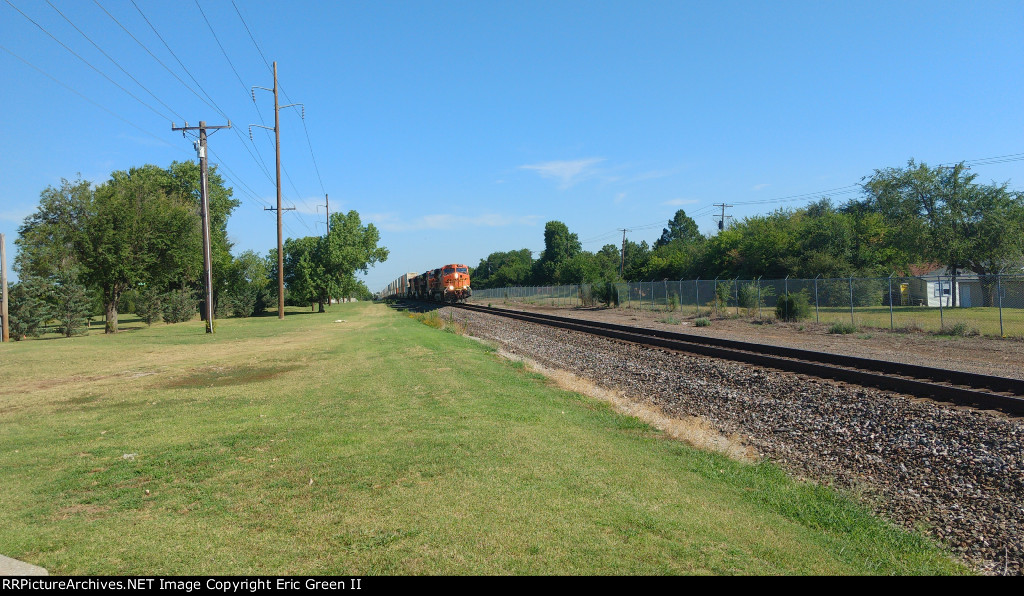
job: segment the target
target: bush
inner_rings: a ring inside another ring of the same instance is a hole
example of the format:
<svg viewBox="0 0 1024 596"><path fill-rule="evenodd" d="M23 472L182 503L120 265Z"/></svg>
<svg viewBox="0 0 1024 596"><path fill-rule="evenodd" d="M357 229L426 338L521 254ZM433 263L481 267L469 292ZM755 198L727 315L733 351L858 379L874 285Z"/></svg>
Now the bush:
<svg viewBox="0 0 1024 596"><path fill-rule="evenodd" d="M979 335L981 334L975 329L969 328L966 322L961 322L956 323L951 326L944 326L938 333L939 335L943 335L959 337L967 337Z"/></svg>
<svg viewBox="0 0 1024 596"><path fill-rule="evenodd" d="M163 317L166 322L172 324L191 320L198 310L198 302L192 289L182 289L180 290L174 290L164 295L163 300Z"/></svg>
<svg viewBox="0 0 1024 596"><path fill-rule="evenodd" d="M809 318L811 309L807 296L803 293L798 293L779 297L776 306L776 318L785 321L795 321Z"/></svg>
<svg viewBox="0 0 1024 596"><path fill-rule="evenodd" d="M851 334L858 331L858 327L852 323L840 322L835 322L829 327L828 334Z"/></svg>
<svg viewBox="0 0 1024 596"><path fill-rule="evenodd" d="M700 317L695 320L695 326L700 327L705 327L711 325L711 320L706 317Z"/></svg>
<svg viewBox="0 0 1024 596"><path fill-rule="evenodd" d="M591 290L591 295L595 301L599 301L607 307L614 305L618 307L618 294L617 289L613 283L609 282L600 282L592 285Z"/></svg>
<svg viewBox="0 0 1024 596"><path fill-rule="evenodd" d="M53 301L51 313L57 321L58 332L67 337L85 333L91 308L88 292L84 286L78 283L74 272L66 271L58 274L51 293Z"/></svg>
<svg viewBox="0 0 1024 596"><path fill-rule="evenodd" d="M771 286L766 286L759 289L757 282L748 282L740 285L738 291L738 299L740 308L747 309L747 316L754 316L757 312L759 308L765 306L765 299L774 295L774 288Z"/></svg>
<svg viewBox="0 0 1024 596"><path fill-rule="evenodd" d="M44 324L50 317L50 310L45 301L45 296L48 289L45 281L37 277L28 277L16 283L11 285L9 289L9 331L11 339L18 341L26 337L35 337L40 335Z"/></svg>
<svg viewBox="0 0 1024 596"><path fill-rule="evenodd" d="M163 307L162 297L154 287L148 285L137 291L137 295L135 301L135 314L138 316L148 325L161 320Z"/></svg>

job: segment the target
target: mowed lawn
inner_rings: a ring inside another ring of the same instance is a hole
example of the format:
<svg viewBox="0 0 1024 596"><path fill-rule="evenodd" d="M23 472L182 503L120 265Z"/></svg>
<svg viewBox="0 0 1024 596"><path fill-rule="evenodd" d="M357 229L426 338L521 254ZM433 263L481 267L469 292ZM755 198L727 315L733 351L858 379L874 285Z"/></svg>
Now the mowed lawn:
<svg viewBox="0 0 1024 596"><path fill-rule="evenodd" d="M924 539L881 522L831 490L792 480L773 466L744 464L688 447L594 399L564 391L473 340L428 327L380 304L335 305L326 315L291 310L285 318L221 319L215 336L204 335L202 322L146 328L116 335L0 344L0 553L65 574L759 574L961 573L966 571Z"/></svg>

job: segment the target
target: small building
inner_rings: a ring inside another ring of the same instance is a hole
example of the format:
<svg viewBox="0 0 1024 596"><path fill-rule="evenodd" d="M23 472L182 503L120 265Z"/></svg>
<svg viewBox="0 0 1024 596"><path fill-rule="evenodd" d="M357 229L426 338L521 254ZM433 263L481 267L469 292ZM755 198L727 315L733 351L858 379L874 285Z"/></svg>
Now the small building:
<svg viewBox="0 0 1024 596"><path fill-rule="evenodd" d="M968 270L958 270L954 276L948 268L933 265L911 266L911 274L916 276L908 281L907 304L915 306L942 307L962 307L981 306L983 302L983 289L978 274Z"/></svg>

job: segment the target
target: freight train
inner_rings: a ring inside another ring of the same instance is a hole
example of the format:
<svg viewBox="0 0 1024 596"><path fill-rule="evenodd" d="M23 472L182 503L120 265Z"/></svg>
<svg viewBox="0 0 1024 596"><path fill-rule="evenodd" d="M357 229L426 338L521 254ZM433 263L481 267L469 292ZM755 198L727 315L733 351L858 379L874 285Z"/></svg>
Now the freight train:
<svg viewBox="0 0 1024 596"><path fill-rule="evenodd" d="M462 264L450 264L421 273L409 272L389 284L381 293L383 298L408 298L446 302L466 301L472 294L470 279L469 268Z"/></svg>

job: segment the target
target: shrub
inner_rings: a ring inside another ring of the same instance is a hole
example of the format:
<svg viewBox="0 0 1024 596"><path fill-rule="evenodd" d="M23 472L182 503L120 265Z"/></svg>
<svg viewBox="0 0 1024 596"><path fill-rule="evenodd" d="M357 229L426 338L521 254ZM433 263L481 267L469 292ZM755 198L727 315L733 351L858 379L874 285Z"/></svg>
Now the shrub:
<svg viewBox="0 0 1024 596"><path fill-rule="evenodd" d="M700 327L705 327L711 325L711 320L706 317L700 317L695 320L695 326Z"/></svg>
<svg viewBox="0 0 1024 596"><path fill-rule="evenodd" d="M738 291L738 299L740 308L747 309L747 316L754 316L757 312L759 308L764 306L766 298L774 296L774 288L771 286L766 286L759 289L757 282L748 282L740 285Z"/></svg>
<svg viewBox="0 0 1024 596"><path fill-rule="evenodd" d="M191 320L198 310L198 302L195 297L195 293L190 289L182 289L180 290L174 290L164 295L163 300L163 318L168 323L177 323Z"/></svg>
<svg viewBox="0 0 1024 596"><path fill-rule="evenodd" d="M858 327L852 323L840 322L835 322L829 327L828 332L830 334L850 334L858 332Z"/></svg>
<svg viewBox="0 0 1024 596"><path fill-rule="evenodd" d="M163 305L162 297L154 287L148 285L137 291L137 295L135 301L135 313L148 325L160 321L162 317Z"/></svg>
<svg viewBox="0 0 1024 596"><path fill-rule="evenodd" d="M961 321L949 326L944 326L938 333L939 335L943 335L959 337L967 337L981 334L975 329L969 328L966 322Z"/></svg>
<svg viewBox="0 0 1024 596"><path fill-rule="evenodd" d="M58 332L67 337L85 333L91 306L86 288L78 282L74 272L66 271L58 274L52 289L53 306L51 312L57 322Z"/></svg>
<svg viewBox="0 0 1024 596"><path fill-rule="evenodd" d="M50 317L50 310L45 301L45 296L48 289L45 281L38 277L27 277L16 283L11 285L9 289L9 330L11 339L18 341L26 337L35 337L41 335L43 325Z"/></svg>
<svg viewBox="0 0 1024 596"><path fill-rule="evenodd" d="M789 321L795 321L809 318L811 309L807 296L802 293L796 293L779 297L776 305L776 318L780 320Z"/></svg>

